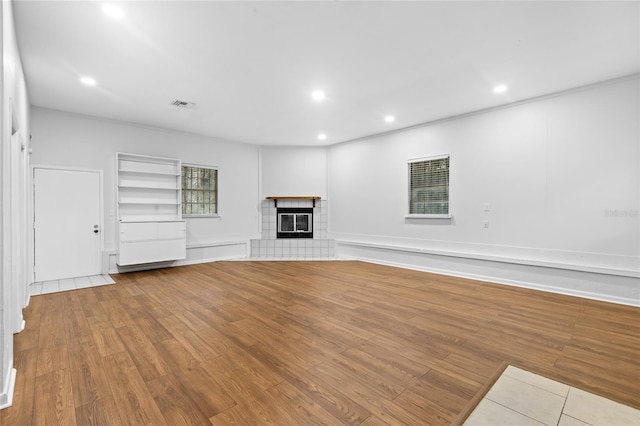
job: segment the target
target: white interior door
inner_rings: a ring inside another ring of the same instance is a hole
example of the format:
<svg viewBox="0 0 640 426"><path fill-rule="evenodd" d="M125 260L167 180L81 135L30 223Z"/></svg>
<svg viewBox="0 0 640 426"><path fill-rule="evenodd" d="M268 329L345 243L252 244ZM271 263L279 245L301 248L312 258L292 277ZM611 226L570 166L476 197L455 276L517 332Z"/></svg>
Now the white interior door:
<svg viewBox="0 0 640 426"><path fill-rule="evenodd" d="M39 168L34 168L34 208L35 224L34 228L35 262L35 282L101 274L102 265L100 212L101 208L100 175L99 171L85 171Z"/></svg>

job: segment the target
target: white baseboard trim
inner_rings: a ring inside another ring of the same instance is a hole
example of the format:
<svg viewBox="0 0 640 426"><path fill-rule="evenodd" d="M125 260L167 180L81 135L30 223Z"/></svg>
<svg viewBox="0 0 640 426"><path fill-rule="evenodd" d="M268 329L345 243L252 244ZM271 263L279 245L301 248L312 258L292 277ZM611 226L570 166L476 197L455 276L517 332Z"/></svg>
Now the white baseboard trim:
<svg viewBox="0 0 640 426"><path fill-rule="evenodd" d="M11 406L13 401L13 396L15 387L17 371L15 368L12 368L9 375L5 388L2 394L0 394L0 410Z"/></svg>
<svg viewBox="0 0 640 426"><path fill-rule="evenodd" d="M228 261L245 260L247 256L224 256L220 257L205 259L181 260L177 261L173 266L183 266L203 263L207 263L219 261Z"/></svg>
<svg viewBox="0 0 640 426"><path fill-rule="evenodd" d="M373 263L427 272L531 289L613 303L640 307L640 290L634 278L580 271L575 271L539 266L499 262L487 260L458 258L378 247L349 245L341 249L338 243L338 258L343 259L358 260ZM611 291L602 290L611 287Z"/></svg>
<svg viewBox="0 0 640 426"><path fill-rule="evenodd" d="M458 247L445 249L418 247L402 244L402 242L391 244L339 237L335 236L337 245L387 250L467 259L482 260L505 263L509 263L559 269L564 269L585 272L640 278L640 263L635 257L635 267L627 264L620 266L594 266L589 264L588 260L594 261L595 259L604 257L604 255L589 253L565 252L534 249L523 247L516 247L496 246L477 244L473 245L474 250L469 250L469 247ZM574 261L557 261L535 259L542 254L546 257L559 254L568 255L574 260L579 258L584 260L581 264ZM504 255L488 254L497 249L512 251L518 255ZM631 256L615 256L611 255L610 258L623 257L628 264Z"/></svg>
<svg viewBox="0 0 640 426"><path fill-rule="evenodd" d="M249 240L234 240L230 241L218 241L206 243L188 244L187 246L187 250L191 249L200 248L204 248L224 246L240 245L244 245L249 244Z"/></svg>

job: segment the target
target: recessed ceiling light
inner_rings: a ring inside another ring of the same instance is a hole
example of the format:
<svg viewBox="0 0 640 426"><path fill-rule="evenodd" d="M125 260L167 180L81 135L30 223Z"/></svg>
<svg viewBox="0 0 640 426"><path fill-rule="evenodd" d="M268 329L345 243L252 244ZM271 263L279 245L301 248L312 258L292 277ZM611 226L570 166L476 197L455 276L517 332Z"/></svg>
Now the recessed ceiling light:
<svg viewBox="0 0 640 426"><path fill-rule="evenodd" d="M321 134L317 134L319 135L317 136L319 140L325 140L327 139L327 135L323 133L319 133Z"/></svg>
<svg viewBox="0 0 640 426"><path fill-rule="evenodd" d="M316 101L321 101L325 99L326 97L325 93L324 92L320 90L315 90L317 91L312 92L311 97Z"/></svg>
<svg viewBox="0 0 640 426"><path fill-rule="evenodd" d="M498 94L500 94L506 92L508 88L506 85L498 85L493 88L493 93Z"/></svg>
<svg viewBox="0 0 640 426"><path fill-rule="evenodd" d="M395 121L395 117L392 115L388 115L384 117L384 121L387 123L391 123Z"/></svg>
<svg viewBox="0 0 640 426"><path fill-rule="evenodd" d="M90 86L94 86L97 84L96 80L90 77L86 77L86 76L80 78L80 82L85 85Z"/></svg>
<svg viewBox="0 0 640 426"><path fill-rule="evenodd" d="M123 10L119 7L115 5L107 3L106 3L102 5L102 11L109 16L116 19L121 19L124 15L124 14Z"/></svg>

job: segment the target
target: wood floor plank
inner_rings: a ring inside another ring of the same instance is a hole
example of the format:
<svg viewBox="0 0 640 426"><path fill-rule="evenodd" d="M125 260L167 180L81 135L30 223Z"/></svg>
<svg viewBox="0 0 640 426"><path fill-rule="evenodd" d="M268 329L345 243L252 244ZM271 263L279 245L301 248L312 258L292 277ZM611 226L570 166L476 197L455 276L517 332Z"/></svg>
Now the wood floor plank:
<svg viewBox="0 0 640 426"><path fill-rule="evenodd" d="M183 370L189 369L194 367L198 364L198 360L194 357L174 338L152 343L153 344L162 358L173 373L178 373Z"/></svg>
<svg viewBox="0 0 640 426"><path fill-rule="evenodd" d="M429 400L431 404L435 405L446 412L455 413L461 411L472 397L466 397L462 395L456 390L451 390L447 383L442 383L438 377L431 376L425 376L410 386L408 390L413 393Z"/></svg>
<svg viewBox="0 0 640 426"><path fill-rule="evenodd" d="M333 418L330 412L325 411L322 407L294 386L287 382L284 382L269 389L265 393L272 405L284 408L288 407L287 411L293 418L295 423L299 425L330 425L339 423L339 419Z"/></svg>
<svg viewBox="0 0 640 426"><path fill-rule="evenodd" d="M205 417L209 418L236 405L237 403L232 394L228 392L222 377L217 374L206 366L206 364L198 364L193 367L180 372L176 376L177 380L182 384L186 393Z"/></svg>
<svg viewBox="0 0 640 426"><path fill-rule="evenodd" d="M146 336L141 329L135 327L125 326L117 329L117 332L136 366L137 370L145 381L146 381L168 374L172 371L151 341Z"/></svg>
<svg viewBox="0 0 640 426"><path fill-rule="evenodd" d="M53 424L58 425L76 425L75 411L71 377L69 369L62 369L53 371L36 377L33 422L35 426L41 425L46 426Z"/></svg>
<svg viewBox="0 0 640 426"><path fill-rule="evenodd" d="M124 287L116 286L113 287L116 299L131 319L134 319L146 313L146 308L133 296L145 294L137 286L135 282L131 282L128 286Z"/></svg>
<svg viewBox="0 0 640 426"><path fill-rule="evenodd" d="M639 403L638 395L640 395L637 375L632 375L620 376L611 374L611 369L606 366L595 366L591 363L587 364L566 358L560 358L555 362L554 369L576 377L577 387L593 389L593 392L604 397L610 398L615 388L615 399L624 404L633 406L637 406Z"/></svg>
<svg viewBox="0 0 640 426"><path fill-rule="evenodd" d="M75 407L86 405L91 407L96 400L111 397L111 391L108 379L104 369L100 355L95 346L84 345L76 347L69 353L70 361L70 370L71 378L74 390L74 397Z"/></svg>
<svg viewBox="0 0 640 426"><path fill-rule="evenodd" d="M361 376L359 372L353 371L338 360L322 363L309 370L315 377L321 377L326 379L333 386L344 391L346 395L357 401L361 395L370 395L368 399L378 401L383 399L392 400L400 393L398 389L394 389L371 374Z"/></svg>
<svg viewBox="0 0 640 426"><path fill-rule="evenodd" d="M12 406L0 411L0 418L5 425L27 425L31 424L35 402L36 368L38 355L35 348L29 349L17 352L14 358L14 366L18 372L16 375L16 383L13 398L13 404Z"/></svg>
<svg viewBox="0 0 640 426"><path fill-rule="evenodd" d="M220 356L220 353L211 345L200 337L207 330L201 330L200 333L195 333L176 317L172 315L166 317L158 318L158 321L170 332L174 339L180 343L191 355L199 361L202 361Z"/></svg>
<svg viewBox="0 0 640 426"><path fill-rule="evenodd" d="M432 369L419 379L419 382L431 384L438 388L446 391L463 399L467 400L474 396L480 388L480 384L475 384L467 380L462 379L455 375L448 372L443 372L433 369Z"/></svg>
<svg viewBox="0 0 640 426"><path fill-rule="evenodd" d="M391 400L395 398L405 390L407 384L401 380L397 380L393 375L384 374L384 370L378 369L354 359L340 354L338 354L327 363L328 364L342 372L351 375L356 379L361 380L374 385L377 392Z"/></svg>
<svg viewBox="0 0 640 426"><path fill-rule="evenodd" d="M14 361L18 372L13 406L0 411L0 426L42 424L97 425L149 425L200 424L227 425L444 425L456 420L494 380L496 371L509 364L640 409L640 308L354 261L318 261L300 262L235 261L217 262L115 275L115 285L33 296L29 307L23 311L27 329L14 337Z"/></svg>
<svg viewBox="0 0 640 426"><path fill-rule="evenodd" d="M242 319L241 319L231 323L227 323L223 325L214 325L214 329L220 334L224 336L226 339L230 340L236 344L236 346L243 348L250 347L259 341L249 333L245 332L240 326Z"/></svg>
<svg viewBox="0 0 640 426"><path fill-rule="evenodd" d="M247 382L251 383L263 390L270 388L282 382L284 378L277 372L272 370L259 359L238 348L237 350L227 352L225 355L203 363L205 366L221 364L223 369L225 364L230 369L237 370Z"/></svg>
<svg viewBox="0 0 640 426"><path fill-rule="evenodd" d="M398 358L397 354L391 359L386 358L379 356L379 352L374 355L357 348L351 348L339 354L343 357L349 360L355 365L364 367L368 370L377 372L378 375L388 381L392 382L398 387L405 387L414 382L429 371L429 368L424 367L416 371L415 364L411 370L403 368L403 363L396 362Z"/></svg>
<svg viewBox="0 0 640 426"><path fill-rule="evenodd" d="M137 368L127 352L120 352L104 358L106 375L110 378L110 385L112 392L120 418L129 424L136 425L156 425L161 426L167 424L154 399L137 369Z"/></svg>
<svg viewBox="0 0 640 426"><path fill-rule="evenodd" d="M65 301L65 306L67 314L64 317L64 324L66 335L66 341L71 347L89 345L94 346L92 332L87 318L81 306L80 300L78 296L75 292L69 292L68 297Z"/></svg>
<svg viewBox="0 0 640 426"><path fill-rule="evenodd" d="M429 340L417 343L403 337L395 336L391 333L385 331L384 334L377 335L373 337L366 342L360 345L360 347L368 347L372 345L385 347L416 363L424 365L424 362L429 359L443 359L451 353L451 349L445 348L436 344L432 346Z"/></svg>
<svg viewBox="0 0 640 426"><path fill-rule="evenodd" d="M39 338L38 347L45 347L60 346L65 344L66 340L64 322L65 313L64 312L64 297L59 294L53 294L51 300L51 305L44 309L41 315L40 324Z"/></svg>
<svg viewBox="0 0 640 426"><path fill-rule="evenodd" d="M101 301L100 303L114 328L118 328L134 324L133 320L118 300L114 299L108 299L110 300Z"/></svg>
<svg viewBox="0 0 640 426"><path fill-rule="evenodd" d="M77 407L76 408L76 417L77 425L90 426L104 426L123 425L128 423L121 419L114 400L110 395L109 397L105 398L96 399L87 404Z"/></svg>
<svg viewBox="0 0 640 426"><path fill-rule="evenodd" d="M237 405L213 416L208 419L212 426L236 426L257 425L261 424L259 419L243 406L241 405Z"/></svg>
<svg viewBox="0 0 640 426"><path fill-rule="evenodd" d="M147 313L145 312L133 318L134 326L142 330L145 335L151 342L155 342L172 338L172 334L165 328L160 324L160 322Z"/></svg>
<svg viewBox="0 0 640 426"><path fill-rule="evenodd" d="M377 416L375 415L371 415L361 423L359 424L362 426L386 426L390 424L386 422L381 419Z"/></svg>
<svg viewBox="0 0 640 426"><path fill-rule="evenodd" d="M60 344L54 345L38 346L37 376L51 373L58 370L67 369L69 365L68 347L65 341Z"/></svg>
<svg viewBox="0 0 640 426"><path fill-rule="evenodd" d="M175 426L184 425L205 425L208 421L208 416L204 415L190 398L186 390L173 373L147 382L147 385L156 403L169 425Z"/></svg>
<svg viewBox="0 0 640 426"><path fill-rule="evenodd" d="M85 314L85 316L90 317L105 315L104 311L99 301L94 292L90 289L85 289L85 290L76 292L78 298L81 304L82 309ZM42 299L49 299L48 294Z"/></svg>
<svg viewBox="0 0 640 426"><path fill-rule="evenodd" d="M133 298L151 315L156 319L166 317L172 315L170 311L160 303L155 300L146 293L137 295Z"/></svg>
<svg viewBox="0 0 640 426"><path fill-rule="evenodd" d="M194 317L206 324L206 328L220 327L224 327L228 325L230 321L227 320L218 314L217 311L206 308L200 308L190 312ZM237 317L233 320L238 321L236 320L242 319Z"/></svg>
<svg viewBox="0 0 640 426"><path fill-rule="evenodd" d="M91 329L93 340L101 356L105 357L106 356L124 351L126 351L126 348L115 329L108 320L102 318L102 317L95 316L87 318L93 318L89 325Z"/></svg>
<svg viewBox="0 0 640 426"><path fill-rule="evenodd" d="M316 381L304 370L278 357L277 353L261 347L259 343L248 349L250 353L273 370L278 372L287 382L291 384L321 406L330 413L342 423L352 425L357 425L370 415L370 412L365 409L346 396L339 390L329 386L322 386Z"/></svg>
<svg viewBox="0 0 640 426"><path fill-rule="evenodd" d="M306 338L292 330L283 327L267 319L247 318L233 323L239 328L249 334L257 341L270 345L288 353L299 362L303 362L307 368L334 356L333 352L315 343L312 339Z"/></svg>
<svg viewBox="0 0 640 426"><path fill-rule="evenodd" d="M426 352L420 353L403 347L399 353L399 347L393 345L393 342L383 339L373 338L368 341L354 346L354 350L363 352L369 356L377 359L386 364L391 365L406 373L407 376L416 377L420 377L428 371L432 362L440 359L446 356L446 353L438 352L435 357L430 353ZM348 356L347 352L353 351L347 351L342 353ZM416 355L415 359L412 355Z"/></svg>
<svg viewBox="0 0 640 426"><path fill-rule="evenodd" d="M490 345L481 346L478 344L471 344L467 342L460 348L455 348L444 360L462 369L479 375L483 375L487 378L492 377L493 373L505 361L501 358L502 350L497 346L488 346ZM517 350L516 355L527 355Z"/></svg>
<svg viewBox="0 0 640 426"><path fill-rule="evenodd" d="M429 362L429 371L434 371L448 375L467 384L469 386L479 389L486 380L487 379L484 374L480 374L474 371L471 371L455 364L455 355L451 354L454 358L453 362L448 357L443 360L435 360Z"/></svg>
<svg viewBox="0 0 640 426"><path fill-rule="evenodd" d="M423 420L425 424L436 426L437 425L450 425L455 418L456 417L453 411L448 410L429 400L428 397L419 395L409 390L407 390L397 397L394 401L394 403L403 408L417 417Z"/></svg>
<svg viewBox="0 0 640 426"><path fill-rule="evenodd" d="M393 425L424 425L424 422L418 417L379 394L375 392L372 393L370 386L352 379L352 377L345 377L337 371L328 368L323 364L320 365L307 372L313 380L326 387L338 389L374 415L378 417L388 424Z"/></svg>

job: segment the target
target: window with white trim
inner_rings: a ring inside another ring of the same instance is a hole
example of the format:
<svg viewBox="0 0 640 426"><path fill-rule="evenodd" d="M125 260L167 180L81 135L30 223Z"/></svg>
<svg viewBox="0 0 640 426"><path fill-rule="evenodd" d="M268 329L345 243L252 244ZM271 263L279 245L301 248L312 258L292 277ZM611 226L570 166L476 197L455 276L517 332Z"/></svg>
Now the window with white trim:
<svg viewBox="0 0 640 426"><path fill-rule="evenodd" d="M408 209L408 217L441 218L446 218L450 217L449 201L449 174L450 158L448 154L441 156L416 159L408 161L408 180L409 184Z"/></svg>
<svg viewBox="0 0 640 426"><path fill-rule="evenodd" d="M182 212L183 216L218 216L218 170L212 167L189 165L182 165L181 169L182 191Z"/></svg>

